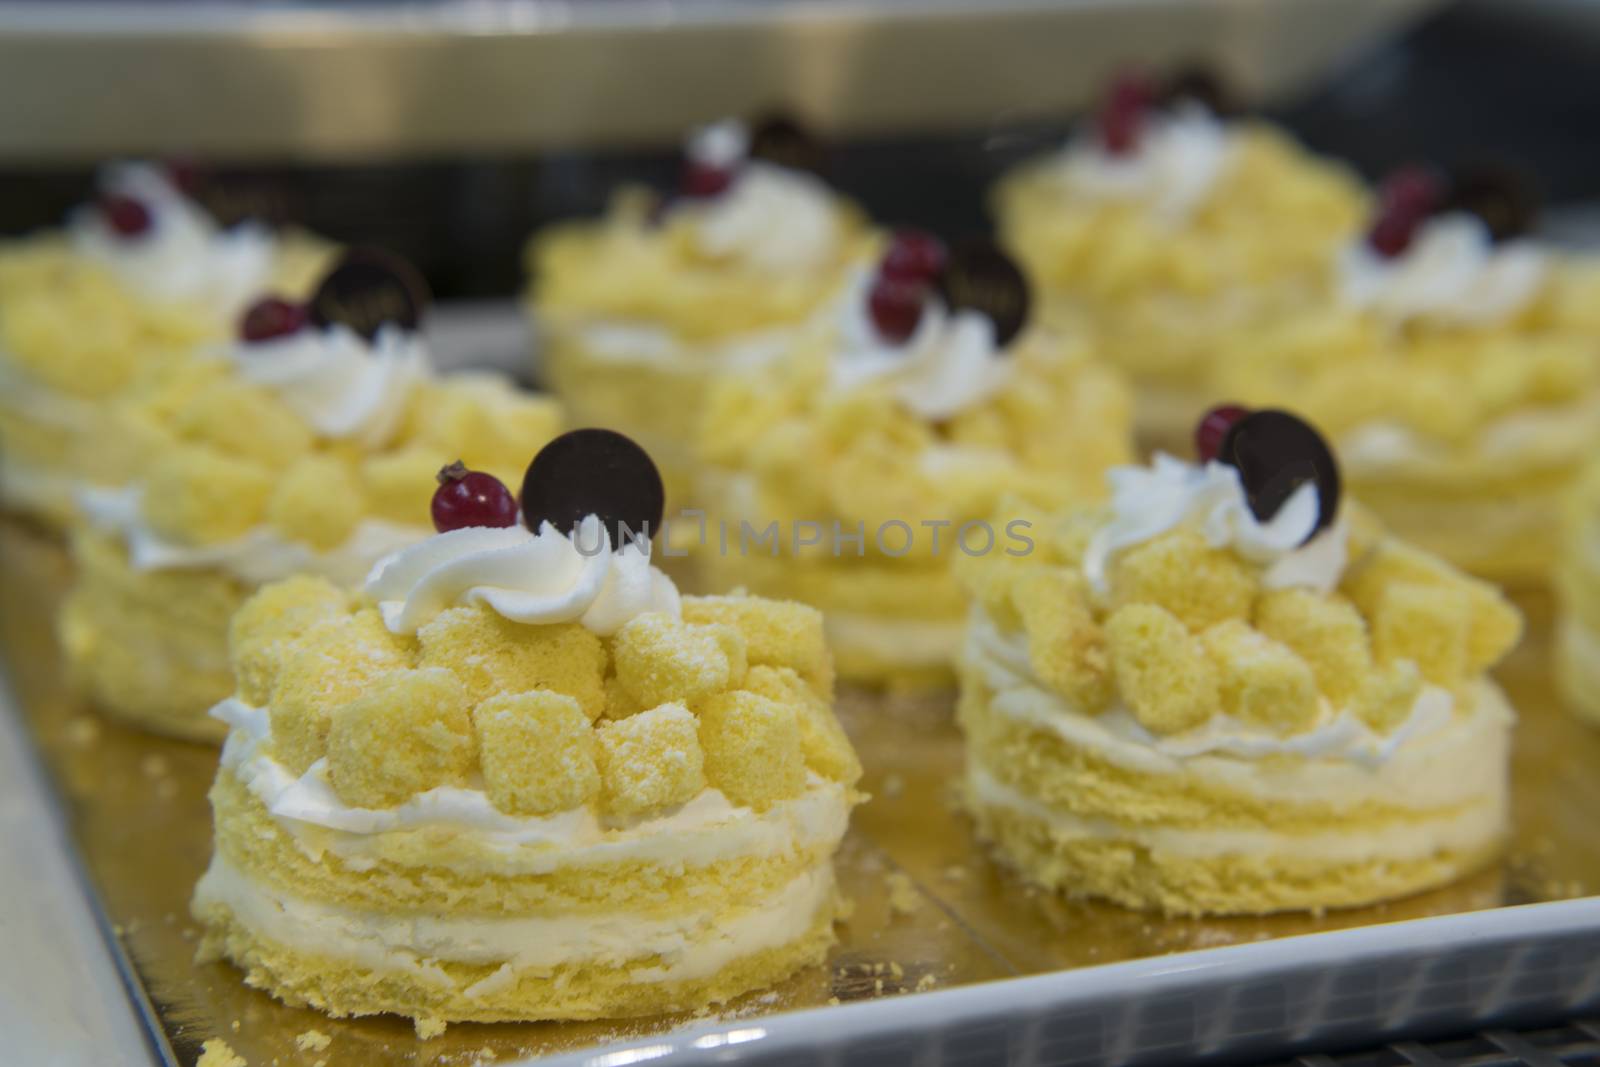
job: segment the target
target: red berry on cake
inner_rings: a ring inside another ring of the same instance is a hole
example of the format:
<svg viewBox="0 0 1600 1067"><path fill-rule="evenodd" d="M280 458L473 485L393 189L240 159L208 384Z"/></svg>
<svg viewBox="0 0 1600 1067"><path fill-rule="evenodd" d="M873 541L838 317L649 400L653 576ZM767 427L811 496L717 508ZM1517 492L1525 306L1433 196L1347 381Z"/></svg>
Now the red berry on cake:
<svg viewBox="0 0 1600 1067"><path fill-rule="evenodd" d="M1127 155L1137 147L1145 115L1155 98L1154 88L1147 79L1137 73L1123 73L1115 79L1098 115L1098 127L1102 147L1111 155Z"/></svg>
<svg viewBox="0 0 1600 1067"><path fill-rule="evenodd" d="M439 470L439 485L431 500L431 516L436 530L441 533L469 527L509 527L518 524L518 509L516 501L507 487L497 478L487 473L469 470L462 462L457 461Z"/></svg>
<svg viewBox="0 0 1600 1067"><path fill-rule="evenodd" d="M1404 253L1411 243L1417 231L1430 215L1439 209L1444 200L1444 186L1436 174L1425 167L1413 165L1396 170L1381 183L1378 193L1378 215L1366 239L1371 248L1385 258L1393 258Z"/></svg>
<svg viewBox="0 0 1600 1067"><path fill-rule="evenodd" d="M1248 408L1236 405L1220 405L1208 411L1197 426L1195 433L1196 452L1202 464L1216 460L1220 453L1223 441L1231 427L1250 413Z"/></svg>
<svg viewBox="0 0 1600 1067"><path fill-rule="evenodd" d="M135 198L120 194L108 194L100 200L100 209L104 220L114 233L122 237L129 238L141 236L151 228L153 221L150 211L144 204Z"/></svg>
<svg viewBox="0 0 1600 1067"><path fill-rule="evenodd" d="M710 198L721 194L731 185L733 178L732 169L690 159L685 165L681 186L683 196L691 198Z"/></svg>
<svg viewBox="0 0 1600 1067"><path fill-rule="evenodd" d="M930 281L938 276L945 266L947 259L947 249L938 238L924 231L912 229L897 230L879 268L880 276L905 281Z"/></svg>
<svg viewBox="0 0 1600 1067"><path fill-rule="evenodd" d="M299 331L307 323L307 311L304 305L273 296L261 298L250 306L241 319L240 330L241 339L248 343L257 343L289 336Z"/></svg>
<svg viewBox="0 0 1600 1067"><path fill-rule="evenodd" d="M881 337L892 344L902 344L911 337L921 319L927 288L925 282L904 280L884 274L876 278L869 295L869 311L874 325Z"/></svg>

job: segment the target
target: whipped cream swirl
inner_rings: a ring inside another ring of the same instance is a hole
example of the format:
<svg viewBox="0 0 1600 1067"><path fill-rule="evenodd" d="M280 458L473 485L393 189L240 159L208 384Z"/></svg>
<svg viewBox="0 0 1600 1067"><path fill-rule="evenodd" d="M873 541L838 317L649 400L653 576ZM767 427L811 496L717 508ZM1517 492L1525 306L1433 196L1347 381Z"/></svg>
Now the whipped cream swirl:
<svg viewBox="0 0 1600 1067"><path fill-rule="evenodd" d="M431 359L421 337L394 324L384 324L371 342L341 323L322 329L307 326L287 336L260 342L240 342L231 349L232 362L243 378L273 390L287 406L325 437L351 440L366 447L381 447L389 441L404 413L411 389L431 375Z"/></svg>
<svg viewBox="0 0 1600 1067"><path fill-rule="evenodd" d="M124 237L111 230L96 205L85 205L74 212L70 222L71 239L79 255L107 266L124 285L158 303L189 303L229 321L268 285L274 254L272 234L263 226L248 221L222 231L206 212L177 189L160 169L146 164L125 163L108 167L99 183L104 192L134 198L150 212L151 226L142 234Z"/></svg>
<svg viewBox="0 0 1600 1067"><path fill-rule="evenodd" d="M871 318L867 301L872 277L864 271L847 294L840 313L840 347L831 364L831 386L840 392L850 392L876 382L887 386L906 409L927 420L944 420L985 402L1009 382L1015 363L996 343L994 324L987 316L968 308L952 312L938 299L927 300L915 331L902 345L885 342Z"/></svg>
<svg viewBox="0 0 1600 1067"><path fill-rule="evenodd" d="M1110 563L1117 554L1184 524L1195 524L1211 547L1231 549L1239 557L1262 568L1265 589L1306 588L1325 593L1337 586L1347 560L1347 528L1342 518L1307 542L1319 519L1317 485L1309 482L1298 487L1271 518L1263 523L1251 512L1238 469L1215 461L1199 466L1157 453L1150 467L1125 466L1112 469L1107 476L1112 491L1112 520L1095 533L1085 553L1083 568L1093 588L1102 595L1109 591Z"/></svg>
<svg viewBox="0 0 1600 1067"><path fill-rule="evenodd" d="M1381 256L1363 239L1349 244L1339 252L1338 271L1342 299L1351 307L1372 312L1396 324L1415 319L1429 319L1450 325L1492 326L1517 315L1540 290L1547 268L1547 255L1530 241L1513 240L1496 247L1486 225L1476 216L1452 212L1424 222L1405 252L1389 260Z"/></svg>
<svg viewBox="0 0 1600 1067"><path fill-rule="evenodd" d="M482 603L511 621L528 624L578 622L601 637L613 634L632 618L650 611L681 615L679 592L668 577L650 564L649 548L634 541L614 550L610 534L598 517L590 515L581 522L570 538L545 522L536 535L521 525L503 528L473 527L444 532L380 560L367 579L366 591L377 603L391 633L412 634L447 608Z"/></svg>
<svg viewBox="0 0 1600 1067"><path fill-rule="evenodd" d="M1099 199L1143 202L1155 218L1167 225L1181 224L1206 200L1231 163L1233 146L1226 126L1201 105L1186 102L1166 112L1151 112L1131 153L1116 155L1105 150L1092 130L1079 133L1063 152L1057 169L1061 181L1077 194Z"/></svg>
<svg viewBox="0 0 1600 1067"><path fill-rule="evenodd" d="M728 189L714 197L684 204L679 210L694 215L693 235L699 251L710 258L734 260L757 271L772 273L814 270L825 266L834 255L841 237L832 190L816 176L753 159L738 168Z"/></svg>

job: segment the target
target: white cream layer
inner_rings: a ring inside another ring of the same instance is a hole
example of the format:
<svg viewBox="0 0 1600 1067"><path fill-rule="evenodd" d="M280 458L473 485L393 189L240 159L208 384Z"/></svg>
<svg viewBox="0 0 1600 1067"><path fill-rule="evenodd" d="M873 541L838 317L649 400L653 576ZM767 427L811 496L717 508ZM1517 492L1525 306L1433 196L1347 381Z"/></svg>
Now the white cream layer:
<svg viewBox="0 0 1600 1067"><path fill-rule="evenodd" d="M866 655L893 667L916 668L947 666L953 663L960 650L964 632L964 624L959 620L951 621L896 618L845 612L829 611L824 614L824 625L829 645L840 653L850 655Z"/></svg>
<svg viewBox="0 0 1600 1067"><path fill-rule="evenodd" d="M1233 856L1311 859L1333 864L1379 861L1402 862L1424 859L1443 851L1477 851L1503 834L1507 826L1504 789L1488 789L1475 801L1462 808L1424 821L1401 821L1376 828L1359 823L1347 831L1337 829L1302 833L1249 829L1217 829L1140 824L1078 815L1043 803L1001 782L969 751L967 781L970 800L980 807L1005 809L1048 824L1055 840L1128 841L1154 854L1194 858Z"/></svg>
<svg viewBox="0 0 1600 1067"><path fill-rule="evenodd" d="M726 918L716 899L686 914L660 918L614 913L505 917L441 917L429 914L366 911L299 898L261 884L217 854L196 888L195 905L222 904L255 934L299 953L348 961L381 973L399 972L429 984L453 988L454 984L438 964L500 965L500 969L463 992L469 997L513 984L523 972L547 973L562 965L613 967L638 962L629 977L638 982L689 981L711 977L736 960L798 940L810 930L835 893L831 862L821 861L757 907Z"/></svg>
<svg viewBox="0 0 1600 1067"><path fill-rule="evenodd" d="M88 523L121 541L127 549L130 566L139 571L179 569L218 569L249 583L260 584L302 574L319 574L340 585L353 586L361 582L380 558L429 536L423 528L377 520L364 520L343 544L324 551L285 538L269 527L258 527L234 540L200 546L180 545L165 539L150 528L142 515L142 490L135 486L117 489L84 489L77 499Z"/></svg>
<svg viewBox="0 0 1600 1067"><path fill-rule="evenodd" d="M497 852L508 876L545 873L565 867L634 862L704 866L734 857L791 855L824 846L829 853L845 833L851 801L845 787L809 773L806 792L760 812L734 805L712 788L667 814L626 823L606 823L589 806L550 816L512 816L495 808L482 788L439 787L392 809L354 808L340 801L328 781L325 761L319 761L297 777L264 750L270 736L270 711L229 698L211 712L230 726L220 765L251 791L309 855L332 852L358 870L383 851L385 836L424 832L434 839L458 838Z"/></svg>
<svg viewBox="0 0 1600 1067"><path fill-rule="evenodd" d="M667 371L686 368L727 372L754 370L770 365L791 348L799 331L797 327L780 327L742 334L712 343L687 342L665 327L645 322L597 319L569 325L547 320L536 325L541 333L558 336L568 330L577 340L587 360L623 367L636 365Z"/></svg>
<svg viewBox="0 0 1600 1067"><path fill-rule="evenodd" d="M1162 738L1150 734L1122 707L1088 716L1033 677L1022 636L1001 635L987 615L975 607L963 656L989 689L991 713L1056 735L1068 744L1135 773L1160 776L1191 775L1208 785L1264 799L1349 806L1380 799L1387 805L1422 810L1452 807L1472 802L1505 777L1513 713L1500 690L1486 679L1471 687L1468 706L1456 709L1448 692L1426 687L1407 719L1387 735L1376 735L1350 712L1327 709L1320 725L1299 735L1283 736L1219 713L1198 729Z"/></svg>
<svg viewBox="0 0 1600 1067"><path fill-rule="evenodd" d="M1338 453L1342 467L1354 478L1429 478L1457 476L1465 464L1480 469L1517 469L1532 472L1562 467L1588 458L1600 439L1600 395L1561 407L1532 409L1503 416L1482 426L1466 445L1453 445L1428 436L1402 423L1381 421L1364 424L1346 433L1339 442Z"/></svg>

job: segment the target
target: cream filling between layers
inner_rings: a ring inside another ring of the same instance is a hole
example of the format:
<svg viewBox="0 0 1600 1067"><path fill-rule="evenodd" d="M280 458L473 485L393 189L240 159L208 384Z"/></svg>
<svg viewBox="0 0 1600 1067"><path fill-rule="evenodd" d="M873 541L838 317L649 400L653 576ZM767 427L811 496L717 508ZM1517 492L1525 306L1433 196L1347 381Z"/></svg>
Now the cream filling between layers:
<svg viewBox="0 0 1600 1067"><path fill-rule="evenodd" d="M663 815L625 823L606 823L588 806L549 816L513 816L497 810L481 787L437 787L393 809L356 808L342 803L328 782L326 760L319 760L298 777L263 750L270 737L270 712L230 698L211 713L231 726L221 757L221 767L245 786L313 859L331 851L353 869L362 870L378 863L388 836L421 831L472 844L494 853L507 876L541 874L568 867L637 862L699 867L734 858L793 855L820 848L830 851L843 837L852 800L846 787L808 772L806 792L759 812L732 804L720 791L708 788L682 806Z"/></svg>
<svg viewBox="0 0 1600 1067"><path fill-rule="evenodd" d="M1448 691L1425 687L1408 718L1387 735L1376 735L1347 710L1326 714L1318 727L1297 735L1278 735L1218 713L1206 725L1183 734L1160 738L1143 729L1128 709L1117 707L1093 716L1078 711L1032 676L1025 638L1001 634L987 614L975 607L964 652L969 668L979 673L990 691L990 713L1058 736L1067 743L1132 772L1156 776L1190 775L1207 786L1300 806L1324 804L1340 810L1376 800L1390 807L1422 811L1453 808L1478 802L1486 794L1504 793L1513 713L1502 692L1486 678L1468 688L1466 708L1458 708Z"/></svg>
<svg viewBox="0 0 1600 1067"><path fill-rule="evenodd" d="M896 618L855 613L828 611L823 618L828 643L835 649L850 654L860 654L897 667L922 667L945 666L953 663L961 647L964 627L960 620L948 621Z"/></svg>
<svg viewBox="0 0 1600 1067"><path fill-rule="evenodd" d="M1505 832L1504 790L1488 792L1477 802L1424 821L1409 821L1376 826L1355 823L1344 829L1298 832L1248 829L1179 827L1137 824L1114 819L1083 816L1049 806L997 780L974 753L969 756L967 779L971 800L978 806L1003 809L1046 823L1056 838L1130 842L1153 853L1200 859L1228 856L1274 856L1322 861L1331 864L1382 861L1403 862L1423 859L1443 851L1474 851ZM1337 826L1337 815L1329 819Z"/></svg>
<svg viewBox="0 0 1600 1067"><path fill-rule="evenodd" d="M1584 460L1600 438L1600 392L1559 408L1532 409L1509 414L1482 426L1465 447L1451 445L1395 421L1376 421L1357 426L1342 436L1338 450L1343 468L1356 479L1405 478L1429 479L1458 475L1464 466L1502 470L1509 467L1532 471L1556 469Z"/></svg>
<svg viewBox="0 0 1600 1067"><path fill-rule="evenodd" d="M196 888L196 907L220 903L256 935L307 956L338 958L381 973L401 972L428 984L452 987L456 985L438 964L501 965L494 973L462 991L469 999L513 985L524 971L548 972L561 965L618 966L638 961L629 978L638 982L688 981L710 977L737 960L799 940L812 928L835 894L832 864L824 859L757 906L727 917L715 900L686 914L657 918L627 914L522 916L518 917L446 917L353 909L292 896L261 884L217 854Z"/></svg>

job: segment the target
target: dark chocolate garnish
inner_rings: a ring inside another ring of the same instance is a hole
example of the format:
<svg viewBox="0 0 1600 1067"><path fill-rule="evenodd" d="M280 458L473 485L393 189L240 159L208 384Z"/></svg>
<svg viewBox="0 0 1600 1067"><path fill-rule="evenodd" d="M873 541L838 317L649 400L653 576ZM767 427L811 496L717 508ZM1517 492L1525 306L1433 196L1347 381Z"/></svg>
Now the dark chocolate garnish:
<svg viewBox="0 0 1600 1067"><path fill-rule="evenodd" d="M1309 423L1286 411L1268 409L1254 412L1234 423L1223 440L1218 460L1238 469L1251 511L1262 522L1270 521L1296 490L1309 481L1316 483L1319 507L1317 522L1308 538L1335 522L1342 488L1336 459L1324 439Z"/></svg>
<svg viewBox="0 0 1600 1067"><path fill-rule="evenodd" d="M429 291L421 275L405 259L381 249L365 247L347 251L323 279L308 302L310 321L320 329L339 322L371 341L384 323L393 323L406 330L418 330L429 299Z"/></svg>
<svg viewBox="0 0 1600 1067"><path fill-rule="evenodd" d="M664 487L657 468L646 451L625 435L607 429L591 428L569 431L548 443L531 461L522 484L521 502L524 524L536 534L545 521L569 537L583 519L592 514L598 516L616 548L631 539L646 544L661 526L665 504ZM583 550L593 552L596 546L584 545Z"/></svg>
<svg viewBox="0 0 1600 1067"><path fill-rule="evenodd" d="M1532 180L1525 174L1512 167L1500 165L1480 165L1461 168L1452 177L1445 210L1472 213L1483 220L1495 241L1502 241L1529 233L1537 223L1540 199Z"/></svg>
<svg viewBox="0 0 1600 1067"><path fill-rule="evenodd" d="M1030 289L1025 275L1012 259L995 243L986 239L972 239L955 246L936 282L940 296L951 310L973 309L989 317L994 324L997 345L1003 348L1020 333L1027 321L1031 303Z"/></svg>
<svg viewBox="0 0 1600 1067"><path fill-rule="evenodd" d="M774 112L761 118L752 125L748 153L749 158L762 160L791 169L819 174L826 168L826 152L821 142L798 120L788 113Z"/></svg>
<svg viewBox="0 0 1600 1067"><path fill-rule="evenodd" d="M1227 116L1238 113L1237 101L1224 80L1214 68L1201 63L1193 63L1180 68L1167 77L1161 88L1161 98L1163 103L1169 106L1188 100L1200 104L1214 115Z"/></svg>

